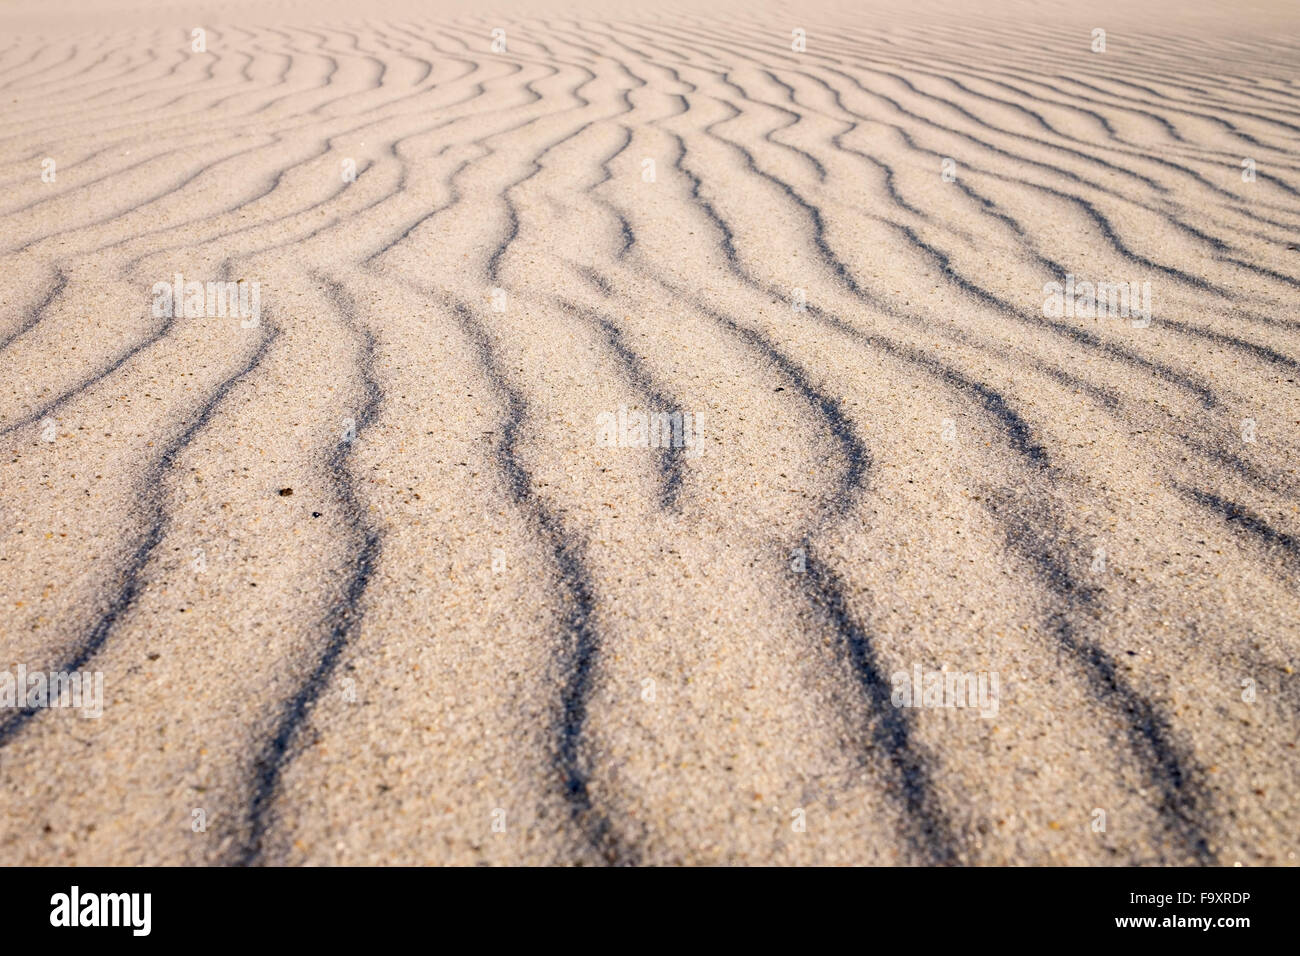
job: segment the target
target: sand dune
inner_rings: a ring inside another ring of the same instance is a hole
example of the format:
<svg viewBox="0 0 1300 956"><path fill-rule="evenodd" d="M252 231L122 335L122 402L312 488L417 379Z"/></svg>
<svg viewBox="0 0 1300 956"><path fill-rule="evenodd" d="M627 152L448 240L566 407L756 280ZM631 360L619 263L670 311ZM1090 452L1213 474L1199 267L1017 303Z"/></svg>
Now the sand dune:
<svg viewBox="0 0 1300 956"><path fill-rule="evenodd" d="M1066 4L564 5L542 1L470 13L470 5L293 3L222 7L19 3L0 17L0 256L0 625L6 669L103 674L103 716L15 701L0 711L0 862L8 864L741 864L1294 864L1300 831L1300 625L1300 238L1300 46L1290 4L1129 3L1079 16Z"/></svg>

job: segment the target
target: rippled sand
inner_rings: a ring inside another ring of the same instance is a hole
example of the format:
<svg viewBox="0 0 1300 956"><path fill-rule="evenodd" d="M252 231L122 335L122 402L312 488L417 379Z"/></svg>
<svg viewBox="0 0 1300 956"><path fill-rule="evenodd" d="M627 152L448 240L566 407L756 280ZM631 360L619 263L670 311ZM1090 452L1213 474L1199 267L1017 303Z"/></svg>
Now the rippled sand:
<svg viewBox="0 0 1300 956"><path fill-rule="evenodd" d="M21 706L0 710L0 863L424 863L1295 864L1299 838L1300 586L1300 95L1295 4L1124 3L1079 14L1077 4L587 4L266 3L212 8L22 0L0 12L0 437L0 667L103 673L103 717ZM975 707L900 706L902 681L945 669L988 691ZM176 314L159 300L176 279L257 291L236 314ZM1131 314L1096 316L1063 296L1087 283L1125 283ZM669 426L666 443L637 432L638 415Z"/></svg>

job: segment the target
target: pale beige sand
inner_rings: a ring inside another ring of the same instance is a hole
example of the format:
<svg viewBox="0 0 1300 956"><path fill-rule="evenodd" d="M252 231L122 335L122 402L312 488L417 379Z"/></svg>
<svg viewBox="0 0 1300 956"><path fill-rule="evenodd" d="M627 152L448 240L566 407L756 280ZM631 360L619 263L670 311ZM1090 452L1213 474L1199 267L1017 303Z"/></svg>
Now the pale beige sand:
<svg viewBox="0 0 1300 956"><path fill-rule="evenodd" d="M830 4L288 3L192 6L23 0L0 13L0 437L0 622L4 668L102 671L106 706L96 721L65 710L0 710L0 863L425 863L1295 864L1298 845L1300 316L1300 45L1290 1L1113 3ZM1150 283L1154 321L1044 315L1044 285L1069 273L1091 281ZM152 288L173 278L258 282L261 324L228 317L154 318ZM999 675L998 711L894 707L891 676L914 668ZM700 442L686 453L598 444L598 416L621 408L699 414Z"/></svg>

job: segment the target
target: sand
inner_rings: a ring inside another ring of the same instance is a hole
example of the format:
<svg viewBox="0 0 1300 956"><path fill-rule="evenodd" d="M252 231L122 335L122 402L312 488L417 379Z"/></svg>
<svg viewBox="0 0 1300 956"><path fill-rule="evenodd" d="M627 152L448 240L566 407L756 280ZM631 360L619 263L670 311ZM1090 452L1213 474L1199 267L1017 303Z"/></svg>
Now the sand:
<svg viewBox="0 0 1300 956"><path fill-rule="evenodd" d="M191 5L20 0L0 12L0 632L1 668L103 675L103 712L17 705L0 710L0 862L7 864L1288 864L1299 849L1300 323L1300 47L1294 3L857 3L280 3ZM166 310L175 277L257 286L257 311ZM1075 293L1094 283L1125 283L1130 313L1096 315ZM663 413L667 441L637 431L638 416ZM901 695L917 674L936 695Z"/></svg>

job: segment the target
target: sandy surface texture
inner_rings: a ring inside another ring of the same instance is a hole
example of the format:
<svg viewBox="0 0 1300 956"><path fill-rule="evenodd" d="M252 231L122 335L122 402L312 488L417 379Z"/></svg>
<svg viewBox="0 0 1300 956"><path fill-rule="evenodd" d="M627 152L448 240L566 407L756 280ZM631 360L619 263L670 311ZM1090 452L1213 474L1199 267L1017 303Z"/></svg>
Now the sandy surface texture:
<svg viewBox="0 0 1300 956"><path fill-rule="evenodd" d="M1289 864L1300 850L1300 474L1300 23L1294 3L681 3L286 3L181 5L18 0L0 18L0 864ZM81 698L38 689L60 672L83 681Z"/></svg>

